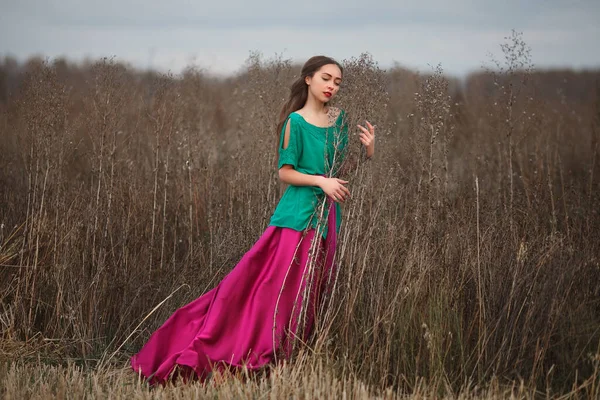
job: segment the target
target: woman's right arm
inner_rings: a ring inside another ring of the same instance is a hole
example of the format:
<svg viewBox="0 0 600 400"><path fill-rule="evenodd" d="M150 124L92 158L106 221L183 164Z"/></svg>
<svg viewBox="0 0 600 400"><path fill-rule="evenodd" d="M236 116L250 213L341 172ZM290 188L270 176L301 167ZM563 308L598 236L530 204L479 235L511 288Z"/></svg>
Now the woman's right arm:
<svg viewBox="0 0 600 400"><path fill-rule="evenodd" d="M335 178L327 178L323 176L307 174L297 171L291 163L295 163L297 159L297 145L294 144L292 153L287 155L284 162L280 159L279 177L281 181L290 185L299 186L313 186L321 188L323 192L335 201L342 202L348 197L350 197L350 192L344 185L349 182ZM288 150L291 138L291 122L288 120L285 127L280 156L282 151ZM290 164L285 162L290 160Z"/></svg>
<svg viewBox="0 0 600 400"><path fill-rule="evenodd" d="M323 176L306 174L295 170L292 165L284 164L279 170L279 177L282 182L296 186L315 186L320 188L330 197L335 201L342 202L348 197L350 197L350 192L346 186L343 186L349 182L336 178L327 178Z"/></svg>

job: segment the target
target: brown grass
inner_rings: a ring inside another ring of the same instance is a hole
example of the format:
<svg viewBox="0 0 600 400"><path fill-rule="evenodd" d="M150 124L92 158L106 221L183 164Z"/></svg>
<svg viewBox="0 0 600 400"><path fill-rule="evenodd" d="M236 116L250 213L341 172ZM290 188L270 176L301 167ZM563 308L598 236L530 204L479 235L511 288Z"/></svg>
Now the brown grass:
<svg viewBox="0 0 600 400"><path fill-rule="evenodd" d="M218 375L205 385L194 382L184 384L179 382L162 387L151 388L142 382L127 368L102 369L89 371L72 363L61 366L50 365L46 363L25 363L16 362L9 365L0 365L0 378L4 384L2 394L4 399L43 399L86 398L187 399L209 398L220 399L329 399L340 398L363 399L429 399L433 398L448 399L535 399L544 395L528 387L522 382L509 386L500 384L495 378L484 389L475 387L463 389L457 394L440 395L434 386L420 379L415 384L412 393L408 396L399 394L391 389L377 391L352 376L341 378L336 377L332 370L319 363L312 365L288 365L274 369L268 377L254 378L249 376L243 371L235 375ZM574 390L566 396L573 397L584 391Z"/></svg>
<svg viewBox="0 0 600 400"><path fill-rule="evenodd" d="M312 397L345 391L355 399L378 394L386 398L411 392L415 397L447 396L534 397L538 395L599 396L600 318L600 160L600 91L586 83L598 78L598 73L564 74L565 79L548 80L548 73L530 71L526 44L514 33L503 48L502 71L474 74L462 85L445 77L439 66L425 77L397 68L385 72L367 55L345 61L345 82L336 103L347 110L353 126L367 118L377 125L377 157L348 175L354 200L345 205L339 257L341 268L335 293L309 344L309 354L275 373L273 380L227 381L219 388L195 386L150 391L119 367L174 310L214 286L262 234L282 191L277 179L274 126L286 89L299 67L279 58L268 60L253 54L241 74L221 81L194 69L176 77L137 72L108 59L83 67L31 61L20 69L5 61L0 96L0 322L5 362L0 371L4 397L59 397L67 391L93 396L181 397L199 393L235 397ZM170 295L160 308L149 312Z"/></svg>

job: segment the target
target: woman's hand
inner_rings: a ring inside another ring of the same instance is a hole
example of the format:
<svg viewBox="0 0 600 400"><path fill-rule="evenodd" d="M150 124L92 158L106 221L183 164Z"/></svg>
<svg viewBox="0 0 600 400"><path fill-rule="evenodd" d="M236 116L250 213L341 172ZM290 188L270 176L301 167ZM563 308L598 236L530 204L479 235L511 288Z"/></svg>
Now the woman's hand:
<svg viewBox="0 0 600 400"><path fill-rule="evenodd" d="M319 183L319 187L332 199L337 202L343 202L350 197L350 192L346 186L343 186L349 182L336 178L329 178L323 177Z"/></svg>
<svg viewBox="0 0 600 400"><path fill-rule="evenodd" d="M373 157L374 151L374 136L375 130L374 126L369 123L369 121L365 121L368 127L368 129L360 125L356 125L361 129L360 140L366 150L367 156L369 158Z"/></svg>

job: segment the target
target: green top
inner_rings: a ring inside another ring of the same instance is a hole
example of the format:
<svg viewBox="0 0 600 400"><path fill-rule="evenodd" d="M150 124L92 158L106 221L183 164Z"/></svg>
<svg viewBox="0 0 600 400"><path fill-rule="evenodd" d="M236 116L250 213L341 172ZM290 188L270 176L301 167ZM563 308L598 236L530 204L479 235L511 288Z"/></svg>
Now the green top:
<svg viewBox="0 0 600 400"><path fill-rule="evenodd" d="M344 118L345 112L341 110L334 124L329 127L320 127L309 123L298 113L292 111L283 127L280 136L278 169L285 165L291 165L296 170L303 173L313 175L324 175L328 177L335 177L344 158L348 141L348 127ZM312 186L299 186L289 185L283 195L270 221L269 226L285 227L300 231L310 226L315 229L319 219L320 205L326 196L320 187ZM339 231L341 220L340 204L336 202L336 231ZM290 136L287 148L283 148L286 125L290 124ZM326 222L328 208L326 207L323 217ZM327 235L327 226L325 222L323 237Z"/></svg>

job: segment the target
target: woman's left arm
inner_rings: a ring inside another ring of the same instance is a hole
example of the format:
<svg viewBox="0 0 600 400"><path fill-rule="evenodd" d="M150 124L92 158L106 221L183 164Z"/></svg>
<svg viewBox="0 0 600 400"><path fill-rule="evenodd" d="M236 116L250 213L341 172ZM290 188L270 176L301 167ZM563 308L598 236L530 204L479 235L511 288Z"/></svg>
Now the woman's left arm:
<svg viewBox="0 0 600 400"><path fill-rule="evenodd" d="M375 130L374 126L368 121L365 121L367 125L368 129L360 125L357 125L360 130L362 131L359 136L361 142L365 148L366 152L366 155L368 159L372 158L375 152L374 145L375 137L374 139Z"/></svg>
<svg viewBox="0 0 600 400"><path fill-rule="evenodd" d="M362 126L358 125L361 130L360 137L361 142L365 148L365 151L367 159L371 159L373 157L375 149L374 148L374 126L367 121L366 121L368 129ZM356 170L358 166L359 162L358 158L356 154L352 154L347 157L343 163L339 173L340 176L346 176Z"/></svg>

